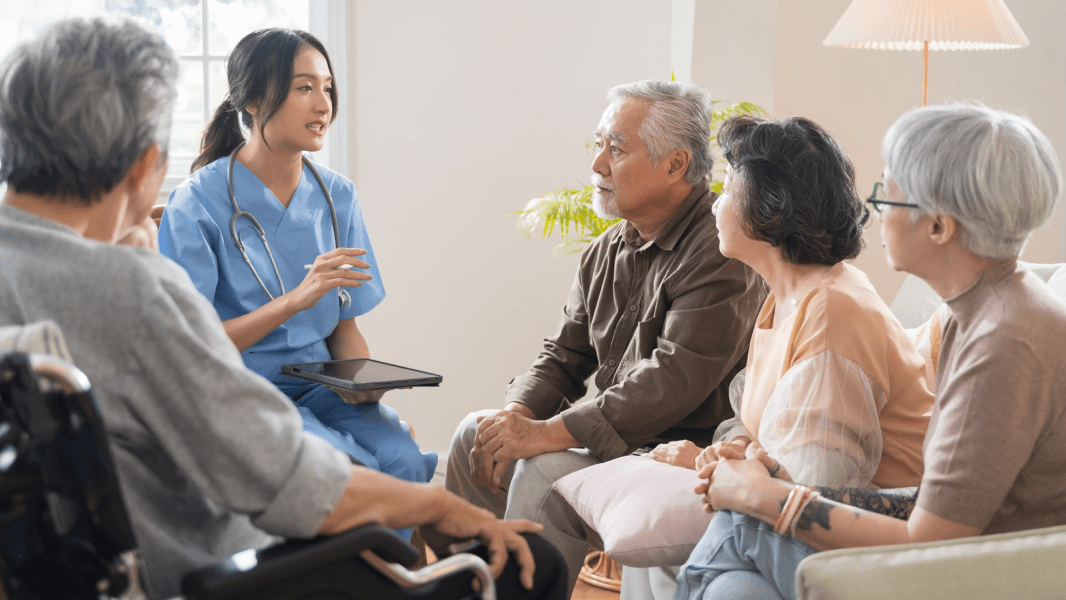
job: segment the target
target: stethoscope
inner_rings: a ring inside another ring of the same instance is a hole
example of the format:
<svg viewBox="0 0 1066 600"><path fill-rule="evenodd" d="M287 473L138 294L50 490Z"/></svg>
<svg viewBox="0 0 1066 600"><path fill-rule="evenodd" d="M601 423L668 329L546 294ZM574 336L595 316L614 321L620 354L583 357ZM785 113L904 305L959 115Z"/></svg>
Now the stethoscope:
<svg viewBox="0 0 1066 600"><path fill-rule="evenodd" d="M240 210L236 200L233 184L233 168L238 152L247 142L242 142L230 153L227 171L227 180L229 196L234 212L229 225L233 241L261 287L271 300L275 299L264 283L250 259L241 240L237 234L235 225L238 219L243 216L249 219L259 234L279 282L282 294L286 294L286 289L263 229L254 216L248 212ZM321 189L329 206L336 248L340 247L339 232L336 209L330 193L321 176L314 165L307 157L302 156L303 163L310 169ZM352 303L351 297L347 290L339 287L338 292L341 311L346 310Z"/></svg>

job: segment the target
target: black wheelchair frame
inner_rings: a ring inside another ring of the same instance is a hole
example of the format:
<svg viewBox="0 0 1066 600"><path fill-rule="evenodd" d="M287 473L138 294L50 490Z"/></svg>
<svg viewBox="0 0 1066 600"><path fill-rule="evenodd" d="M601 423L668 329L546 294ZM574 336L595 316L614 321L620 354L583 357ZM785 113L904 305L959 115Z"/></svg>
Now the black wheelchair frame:
<svg viewBox="0 0 1066 600"><path fill-rule="evenodd" d="M137 575L136 542L112 460L106 431L88 378L74 366L49 354L13 353L0 357L0 600L136 599L145 597ZM182 579L182 594L188 600L337 600L361 598L479 598L495 600L494 582L485 560L470 554L456 554L413 572L419 553L390 529L371 524L334 536L289 541L270 548L241 552L220 563L194 571ZM476 579L481 593L472 592L471 582Z"/></svg>

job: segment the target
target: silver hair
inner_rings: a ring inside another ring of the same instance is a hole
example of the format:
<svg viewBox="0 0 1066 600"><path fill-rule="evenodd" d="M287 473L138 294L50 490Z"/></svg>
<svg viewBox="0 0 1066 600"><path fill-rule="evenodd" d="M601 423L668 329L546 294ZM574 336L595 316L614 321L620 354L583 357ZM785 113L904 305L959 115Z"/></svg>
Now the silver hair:
<svg viewBox="0 0 1066 600"><path fill-rule="evenodd" d="M17 47L0 68L0 178L17 191L94 202L120 182L134 162L153 144L158 143L165 158L170 135L172 106L177 94L175 84L179 71L176 57L160 36L151 34L132 22L110 23L103 20L71 19L57 22L34 39Z"/></svg>
<svg viewBox="0 0 1066 600"><path fill-rule="evenodd" d="M1060 164L1050 141L1026 118L977 104L952 104L919 108L906 113L891 126L882 141L881 152L887 170L909 202L918 204L924 213L941 213L953 217L961 227L961 243L976 256L990 260L1001 260L1019 256L1031 232L1047 220L1059 198L1063 184Z"/></svg>
<svg viewBox="0 0 1066 600"><path fill-rule="evenodd" d="M691 83L647 80L615 86L608 91L607 98L612 102L626 98L635 98L647 101L651 104L648 113L637 133L648 149L650 159L655 163L674 150L683 149L689 152L691 159L684 179L689 183L695 185L703 181L710 175L713 165L710 142L711 98L709 92Z"/></svg>

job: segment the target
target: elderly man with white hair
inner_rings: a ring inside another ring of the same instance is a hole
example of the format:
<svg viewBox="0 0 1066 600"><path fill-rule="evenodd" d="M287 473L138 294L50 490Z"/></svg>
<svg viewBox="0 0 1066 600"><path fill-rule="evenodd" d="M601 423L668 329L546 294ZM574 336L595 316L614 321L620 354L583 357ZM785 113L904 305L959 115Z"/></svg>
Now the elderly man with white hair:
<svg viewBox="0 0 1066 600"><path fill-rule="evenodd" d="M602 548L602 540L551 487L557 479L579 469L626 455L649 443L685 439L708 445L718 423L733 416L728 399L728 384L745 363L748 341L765 291L761 279L746 265L721 255L707 178L711 171L710 138L711 101L708 92L688 83L647 81L614 87L608 92L609 105L594 133L596 149L593 164L594 208L603 218L624 218L586 248L557 332L546 340L542 352L530 369L508 385L504 409L473 413L458 426L449 455L446 488L502 516L527 518L545 525L543 535L560 549L569 567L571 589L590 543ZM586 393L586 380L594 375L599 394L589 401L577 403Z"/></svg>
<svg viewBox="0 0 1066 600"><path fill-rule="evenodd" d="M925 471L918 489L833 489L793 485L784 469L769 475L775 462L753 444L744 457L723 455L700 473L711 480L696 487L709 508L719 511L679 575L676 598L794 598L795 571L801 559L819 550L934 541L1066 524L1066 333L1066 305L1016 259L1030 233L1050 216L1062 190L1062 177L1058 159L1048 139L1026 118L981 106L951 105L921 108L905 114L888 130L882 145L885 195L878 194L879 184L868 201L881 215L881 230L891 267L923 278L945 300L948 314L943 323L934 407L923 450Z"/></svg>

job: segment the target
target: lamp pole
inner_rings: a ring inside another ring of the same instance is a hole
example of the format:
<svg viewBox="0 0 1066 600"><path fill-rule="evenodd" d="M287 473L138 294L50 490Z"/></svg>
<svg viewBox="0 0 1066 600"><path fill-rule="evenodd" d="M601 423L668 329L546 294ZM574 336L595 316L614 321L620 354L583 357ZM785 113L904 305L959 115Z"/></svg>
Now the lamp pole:
<svg viewBox="0 0 1066 600"><path fill-rule="evenodd" d="M923 73L922 96L922 106L927 106L928 77L929 46L929 41L924 41L923 46Z"/></svg>

